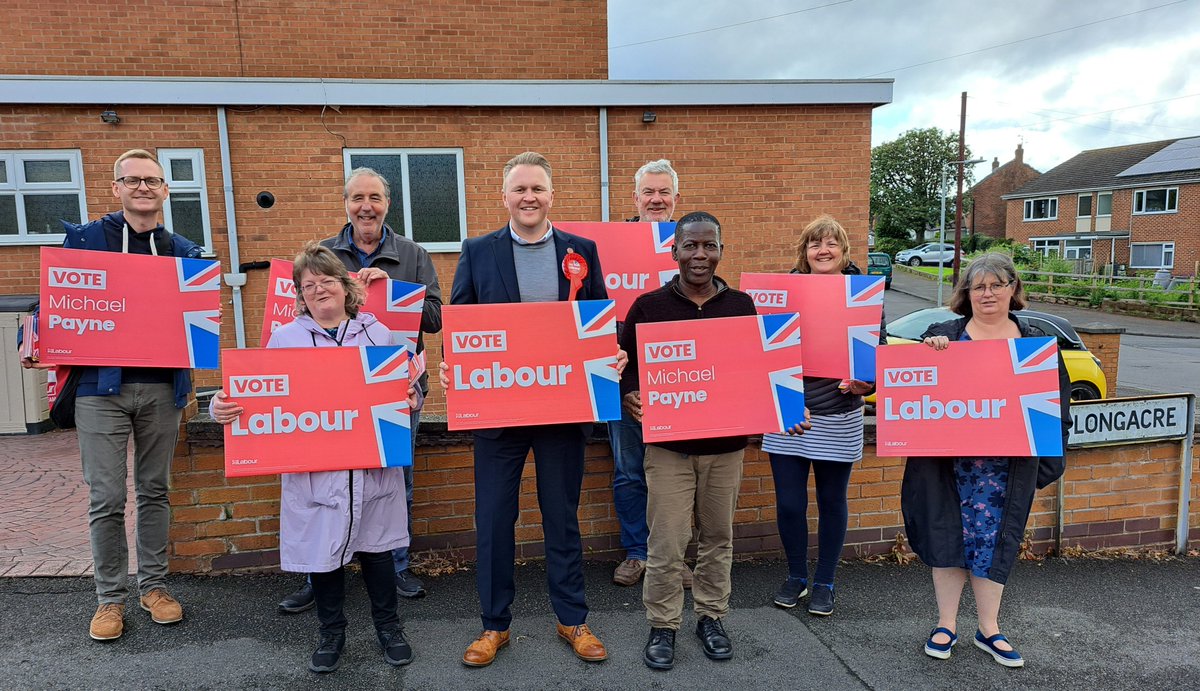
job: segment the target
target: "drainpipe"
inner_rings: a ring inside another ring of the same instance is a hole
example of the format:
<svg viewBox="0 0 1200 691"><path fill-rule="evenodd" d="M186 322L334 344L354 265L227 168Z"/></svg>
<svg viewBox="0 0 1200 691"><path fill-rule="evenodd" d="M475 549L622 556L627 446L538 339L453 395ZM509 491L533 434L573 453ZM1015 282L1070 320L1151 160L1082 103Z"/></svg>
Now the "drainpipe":
<svg viewBox="0 0 1200 691"><path fill-rule="evenodd" d="M606 222L610 221L609 176L607 108L602 106L599 110L599 123L600 175L601 221Z"/></svg>
<svg viewBox="0 0 1200 691"><path fill-rule="evenodd" d="M222 175L231 273L224 274L224 280L231 288L235 325L236 347L240 349L246 347L243 307L241 290L246 283L247 275L240 271L240 258L234 202L229 140L225 107L217 108L219 137L222 166Z"/></svg>

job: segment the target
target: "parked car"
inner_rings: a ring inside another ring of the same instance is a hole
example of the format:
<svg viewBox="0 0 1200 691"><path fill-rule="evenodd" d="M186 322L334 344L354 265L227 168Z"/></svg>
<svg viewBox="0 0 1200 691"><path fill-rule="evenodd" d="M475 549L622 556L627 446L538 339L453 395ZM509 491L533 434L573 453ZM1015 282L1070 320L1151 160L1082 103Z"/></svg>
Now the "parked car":
<svg viewBox="0 0 1200 691"><path fill-rule="evenodd" d="M926 243L910 249L897 252L895 259L896 263L901 263L916 267L925 264L937 265L941 263L948 265L953 264L954 254L954 244Z"/></svg>
<svg viewBox="0 0 1200 691"><path fill-rule="evenodd" d="M892 281L893 267L891 258L887 253L877 252L872 252L868 254L867 275L876 275L885 277L885 289L890 289Z"/></svg>
<svg viewBox="0 0 1200 691"><path fill-rule="evenodd" d="M1107 397L1107 382L1099 359L1090 352L1068 320L1056 315L1030 310L1021 310L1012 313L1021 322L1035 327L1048 335L1056 338L1070 377L1072 389L1071 400L1087 400ZM921 309L887 323L888 344L919 342L921 334L932 324L957 318L955 314L945 307Z"/></svg>

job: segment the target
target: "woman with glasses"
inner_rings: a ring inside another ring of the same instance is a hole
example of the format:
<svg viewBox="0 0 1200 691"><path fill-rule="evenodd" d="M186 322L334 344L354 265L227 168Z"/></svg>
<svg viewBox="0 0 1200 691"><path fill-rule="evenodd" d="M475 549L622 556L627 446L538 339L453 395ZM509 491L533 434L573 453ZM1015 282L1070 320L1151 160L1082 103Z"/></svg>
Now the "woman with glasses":
<svg viewBox="0 0 1200 691"><path fill-rule="evenodd" d="M280 556L282 570L311 574L319 626L319 644L308 666L314 672L332 672L338 667L345 642L344 587L344 565L358 557L378 638L386 663L399 666L411 662L413 654L398 618L392 550L409 544L405 488L401 467L356 470L290 473L281 475ZM295 258L293 277L297 290L296 319L273 332L267 348L391 345L391 332L372 315L359 311L365 299L362 286L350 278L342 262L328 249L312 243ZM244 410L220 391L210 405L210 415L221 424L231 424ZM415 386L408 387L410 409L417 410L424 401Z"/></svg>
<svg viewBox="0 0 1200 691"><path fill-rule="evenodd" d="M939 618L924 647L927 656L948 660L957 641L957 615L962 589L969 578L976 602L978 621L973 643L1006 667L1023 667L1024 659L1000 632L998 617L1004 586L1017 557L1036 490L1053 482L1064 472L1063 458L908 458L902 486L902 509L908 538L914 551L931 568ZM1026 307L1022 284L1010 257L990 252L969 263L951 295L950 309L962 317L931 325L922 336L925 344L939 351L954 347L955 342L1045 336L1040 330L1020 323L1012 312ZM1070 383L1060 354L1058 364L1064 449L1069 425Z"/></svg>

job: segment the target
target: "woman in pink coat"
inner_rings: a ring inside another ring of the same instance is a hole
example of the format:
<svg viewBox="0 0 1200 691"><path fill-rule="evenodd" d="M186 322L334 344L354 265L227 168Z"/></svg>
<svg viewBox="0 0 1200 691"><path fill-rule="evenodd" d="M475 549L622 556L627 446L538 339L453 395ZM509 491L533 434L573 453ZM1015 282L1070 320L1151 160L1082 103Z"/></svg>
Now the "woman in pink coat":
<svg viewBox="0 0 1200 691"><path fill-rule="evenodd" d="M308 665L313 672L332 672L337 668L345 642L344 589L344 565L358 557L379 642L389 665L404 665L412 661L413 653L398 618L392 550L409 544L404 481L400 467L375 469L281 474L280 555L282 570L311 574L320 628L319 644ZM293 276L297 289L297 319L275 330L267 348L391 345L391 333L370 314L359 311L365 297L361 285L350 278L341 261L329 250L314 244L304 249L295 259ZM214 396L209 413L221 424L231 424L244 410L223 391ZM410 408L417 410L423 401L416 388L408 388Z"/></svg>

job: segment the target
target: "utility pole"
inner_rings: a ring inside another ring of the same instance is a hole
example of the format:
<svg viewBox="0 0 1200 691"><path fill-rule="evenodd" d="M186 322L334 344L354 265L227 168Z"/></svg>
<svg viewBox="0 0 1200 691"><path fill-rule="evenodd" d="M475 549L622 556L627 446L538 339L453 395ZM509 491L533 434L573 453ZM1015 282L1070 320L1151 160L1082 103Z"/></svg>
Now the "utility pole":
<svg viewBox="0 0 1200 691"><path fill-rule="evenodd" d="M967 102L967 91L961 93L960 125L957 176L956 217L956 225L954 237L954 247L952 281L952 285L957 285L959 276L960 266L963 214L963 186L965 151L965 126Z"/></svg>

